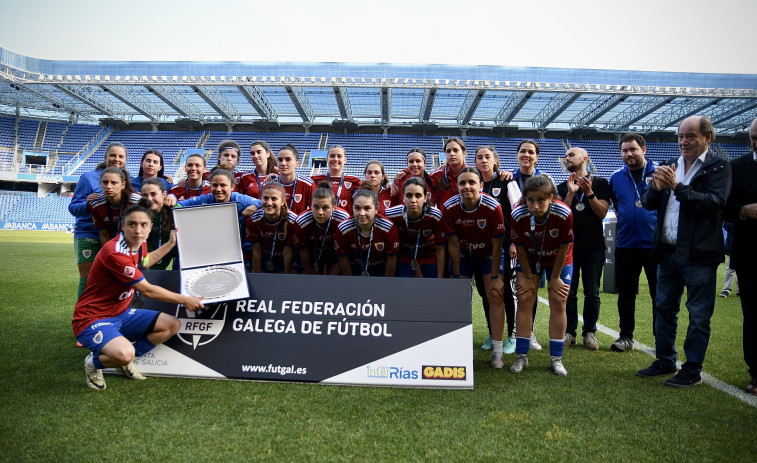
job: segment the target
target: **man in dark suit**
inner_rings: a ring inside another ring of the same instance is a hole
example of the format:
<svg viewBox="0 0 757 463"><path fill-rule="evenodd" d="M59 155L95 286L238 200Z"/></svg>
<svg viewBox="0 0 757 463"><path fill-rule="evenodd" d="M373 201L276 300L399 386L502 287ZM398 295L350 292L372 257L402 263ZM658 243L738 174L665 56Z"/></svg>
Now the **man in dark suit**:
<svg viewBox="0 0 757 463"><path fill-rule="evenodd" d="M653 244L658 264L656 304L655 361L647 368L638 371L637 376L650 377L677 374L665 382L665 386L688 387L701 383L701 372L710 336L710 321L715 305L718 265L724 261L724 246L721 228L725 205L731 188L731 165L709 147L715 133L713 123L707 117L693 116L682 121L678 130L678 142L681 155L656 168L652 180L652 188L648 188L641 199L645 209L658 211ZM680 302L685 288L687 295L686 306L689 313L689 324L684 344L686 360L679 372L676 367L677 353L675 346Z"/></svg>
<svg viewBox="0 0 757 463"><path fill-rule="evenodd" d="M757 395L757 338L755 334L757 329L757 289L754 284L757 280L757 118L751 122L749 133L752 152L731 161L733 177L733 187L726 206L726 220L733 223L731 258L731 267L735 269L740 285L739 289L744 320L743 330L744 357L752 379L745 389L747 393Z"/></svg>

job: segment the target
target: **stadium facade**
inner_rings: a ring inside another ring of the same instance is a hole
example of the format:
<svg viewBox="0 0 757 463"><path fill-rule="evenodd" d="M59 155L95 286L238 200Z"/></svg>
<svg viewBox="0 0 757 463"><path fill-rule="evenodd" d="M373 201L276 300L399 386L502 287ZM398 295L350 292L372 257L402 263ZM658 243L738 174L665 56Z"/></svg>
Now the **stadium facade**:
<svg viewBox="0 0 757 463"><path fill-rule="evenodd" d="M563 175L560 159L566 146L577 143L588 148L598 173L617 165L617 138L625 131L635 131L660 144L649 151L661 158L675 152L675 128L687 115L707 115L715 122L720 149L730 156L746 152L748 124L757 116L757 75L614 71L591 69L526 68L475 66L314 63L63 61L28 57L0 48L0 189L33 190L40 196L67 194L81 173L94 168L109 141L123 141L130 150L129 169L138 168L139 157L145 148L163 149L169 174L183 175L182 162L189 148L204 150L209 159L221 138L235 138L246 149L254 139L266 139L275 148L292 141L306 157L301 170L304 175L316 168L317 155L330 144L341 143L347 148L351 173L358 173L368 158L380 158L392 173L402 167L406 150L415 145L437 154L446 136L462 136L468 145L491 144L498 148L504 167L514 167L514 144L524 138L537 138L544 145L539 164L559 178Z"/></svg>

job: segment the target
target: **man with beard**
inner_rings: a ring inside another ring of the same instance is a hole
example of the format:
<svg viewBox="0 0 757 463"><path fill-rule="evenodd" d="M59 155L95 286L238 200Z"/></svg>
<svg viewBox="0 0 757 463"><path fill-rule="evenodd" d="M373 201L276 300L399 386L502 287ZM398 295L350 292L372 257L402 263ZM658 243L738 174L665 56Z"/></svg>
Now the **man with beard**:
<svg viewBox="0 0 757 463"><path fill-rule="evenodd" d="M656 311L657 265L652 252L654 231L657 220L657 211L643 209L641 198L650 185L655 166L645 159L646 151L645 139L640 134L628 133L621 137L620 145L622 158L625 166L613 173L609 180L612 202L617 218L616 249L615 253L617 300L619 319L620 336L611 346L612 351L621 352L633 350L633 334L635 327L635 306L640 274L643 268L647 278L652 305L654 334L654 315Z"/></svg>
<svg viewBox="0 0 757 463"><path fill-rule="evenodd" d="M577 293L580 279L583 285L584 297L583 315L584 319L582 334L584 346L590 350L598 350L599 346L595 333L601 303L599 293L600 282L605 258L604 251L605 246L602 223L609 207L611 193L608 181L601 177L591 176L587 173L588 153L584 148L572 147L566 152L565 166L571 173L569 179L559 184L557 188L559 199L571 207L573 215L574 248L573 255L573 274L566 306L567 318L567 327L563 345L567 347L576 342L578 318L577 303Z"/></svg>

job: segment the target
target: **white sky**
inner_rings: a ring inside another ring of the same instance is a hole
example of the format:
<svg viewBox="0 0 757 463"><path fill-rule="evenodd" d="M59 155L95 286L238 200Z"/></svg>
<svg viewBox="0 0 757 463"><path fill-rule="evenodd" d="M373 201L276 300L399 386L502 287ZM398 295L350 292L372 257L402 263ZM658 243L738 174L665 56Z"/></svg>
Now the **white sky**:
<svg viewBox="0 0 757 463"><path fill-rule="evenodd" d="M440 0L434 1L400 0L361 1L357 0L165 0L68 0L0 0L0 46L15 53L38 58L68 60L131 60L369 62L560 67L757 74L757 62L754 48L757 44L757 0L522 0Z"/></svg>

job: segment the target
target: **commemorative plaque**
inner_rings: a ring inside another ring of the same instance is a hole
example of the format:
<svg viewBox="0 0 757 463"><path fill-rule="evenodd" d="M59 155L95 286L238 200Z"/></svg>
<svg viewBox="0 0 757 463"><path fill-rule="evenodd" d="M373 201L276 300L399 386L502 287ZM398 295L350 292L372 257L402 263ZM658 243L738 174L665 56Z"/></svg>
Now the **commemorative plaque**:
<svg viewBox="0 0 757 463"><path fill-rule="evenodd" d="M247 298L249 294L241 246L237 207L233 202L173 209L174 221L178 232L177 239L180 267L181 283L180 294L198 297L203 295L205 303L212 303Z"/></svg>

